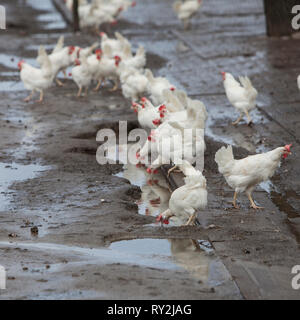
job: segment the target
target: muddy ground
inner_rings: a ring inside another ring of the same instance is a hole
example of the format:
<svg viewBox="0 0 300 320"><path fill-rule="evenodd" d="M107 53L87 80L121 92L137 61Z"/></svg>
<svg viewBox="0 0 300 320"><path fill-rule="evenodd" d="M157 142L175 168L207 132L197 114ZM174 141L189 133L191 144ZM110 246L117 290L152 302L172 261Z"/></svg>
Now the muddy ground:
<svg viewBox="0 0 300 320"><path fill-rule="evenodd" d="M207 149L205 163L205 174L208 180L209 206L200 218L203 227L175 227L161 228L150 214L160 210L142 195L148 191L144 185L148 178L142 171L143 185L136 179L137 171L124 173L121 165L98 165L95 155L98 146L95 138L99 129L108 127L117 131L119 120L128 120L129 129L137 127L136 118L120 91L113 94L105 88L82 99L76 99L76 85L69 79L63 88L53 86L46 94L44 104L22 102L27 93L18 79L17 62L20 58L35 64L36 51L40 43L52 48L60 34L65 34L66 44L88 46L98 39L95 34L84 32L74 35L50 1L2 1L7 8L8 30L1 31L0 72L0 121L2 136L0 144L1 174L4 180L1 185L0 230L0 262L7 270L7 290L0 290L0 299L242 299L300 298L299 292L291 288L291 268L300 262L299 248L300 230L299 134L300 130L299 95L295 78L300 72L299 39L268 39L265 35L262 1L243 3L231 0L220 6L220 1L207 0L188 32L183 32L182 27L171 10L172 1L139 1L137 6L126 13L115 28L129 38L135 48L140 44L145 46L147 53L147 65L157 75L167 76L174 85L187 91L190 96L200 99L206 104L209 114L206 133ZM217 148L226 143L234 143L236 158L270 149L293 142L293 155L284 162L270 183L259 186L254 193L254 199L266 209L256 212L250 209L245 195L240 196L241 210L232 210L230 203L232 192L218 173L213 159ZM238 75L242 73L250 76L259 92L258 110L253 112L254 126L248 127L244 120L237 128L230 125L237 115L225 97L220 74L222 70ZM208 240L213 250L195 251L190 239ZM161 176L164 193L168 189Z"/></svg>

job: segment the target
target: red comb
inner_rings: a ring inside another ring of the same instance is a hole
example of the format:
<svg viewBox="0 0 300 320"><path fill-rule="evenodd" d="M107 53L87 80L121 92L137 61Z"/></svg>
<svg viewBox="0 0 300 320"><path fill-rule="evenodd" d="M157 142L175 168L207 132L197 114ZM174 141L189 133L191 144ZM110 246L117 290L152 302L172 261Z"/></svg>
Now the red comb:
<svg viewBox="0 0 300 320"><path fill-rule="evenodd" d="M284 147L286 151L290 152L290 147L291 149L292 144L288 144L290 145L285 145L285 147Z"/></svg>

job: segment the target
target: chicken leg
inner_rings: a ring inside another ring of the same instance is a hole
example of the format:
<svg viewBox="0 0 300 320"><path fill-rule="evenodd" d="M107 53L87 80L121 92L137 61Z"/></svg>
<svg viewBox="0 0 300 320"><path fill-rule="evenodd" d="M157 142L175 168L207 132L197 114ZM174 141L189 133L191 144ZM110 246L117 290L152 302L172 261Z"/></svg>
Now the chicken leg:
<svg viewBox="0 0 300 320"><path fill-rule="evenodd" d="M115 81L114 87L108 91L112 92L116 91L118 89L118 85L119 86L117 81Z"/></svg>
<svg viewBox="0 0 300 320"><path fill-rule="evenodd" d="M235 192L234 195L233 201L232 201L234 208L239 209L240 208L237 204L236 202L237 198L237 192Z"/></svg>
<svg viewBox="0 0 300 320"><path fill-rule="evenodd" d="M32 90L30 94L24 99L24 102L29 102L31 100L34 93L34 90Z"/></svg>
<svg viewBox="0 0 300 320"><path fill-rule="evenodd" d="M64 75L64 78L67 79L67 74L65 69L62 70L62 71Z"/></svg>
<svg viewBox="0 0 300 320"><path fill-rule="evenodd" d="M194 222L196 217L196 213L193 213L190 217L185 225L187 226L188 225L194 224Z"/></svg>
<svg viewBox="0 0 300 320"><path fill-rule="evenodd" d="M82 86L80 86L78 91L77 96L79 99L81 96L82 90Z"/></svg>
<svg viewBox="0 0 300 320"><path fill-rule="evenodd" d="M243 116L241 113L239 117L236 121L232 122L233 125L237 125L241 120Z"/></svg>
<svg viewBox="0 0 300 320"><path fill-rule="evenodd" d="M248 198L251 204L251 206L252 208L257 210L258 209L264 209L264 207L260 207L256 205L252 198L251 193L246 194L248 195Z"/></svg>
<svg viewBox="0 0 300 320"><path fill-rule="evenodd" d="M98 81L97 86L92 90L96 92L100 89L100 88L102 84L103 80L102 79Z"/></svg>
<svg viewBox="0 0 300 320"><path fill-rule="evenodd" d="M252 122L252 120L247 110L245 112L248 120L248 124L249 126Z"/></svg>
<svg viewBox="0 0 300 320"><path fill-rule="evenodd" d="M63 87L64 85L60 80L56 78L55 80L58 86Z"/></svg>
<svg viewBox="0 0 300 320"><path fill-rule="evenodd" d="M43 102L44 95L43 90L40 90L40 96L39 100L38 100L35 102L39 103Z"/></svg>
<svg viewBox="0 0 300 320"><path fill-rule="evenodd" d="M88 95L88 87L86 87L83 95L86 96Z"/></svg>

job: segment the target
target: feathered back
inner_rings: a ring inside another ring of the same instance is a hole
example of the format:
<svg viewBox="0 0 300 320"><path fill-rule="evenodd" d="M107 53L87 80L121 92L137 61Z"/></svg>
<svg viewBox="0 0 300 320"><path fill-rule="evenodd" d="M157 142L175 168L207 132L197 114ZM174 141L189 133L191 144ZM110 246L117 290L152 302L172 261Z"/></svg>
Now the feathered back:
<svg viewBox="0 0 300 320"><path fill-rule="evenodd" d="M181 90L175 90L175 94L185 109L186 107L187 109L188 102L188 98L186 92L185 92Z"/></svg>
<svg viewBox="0 0 300 320"><path fill-rule="evenodd" d="M189 104L187 110L188 110L188 114L189 116L189 112L193 111L194 113L198 115L197 118L202 118L204 122L205 121L206 121L208 116L206 108L204 104L204 103L199 100L191 100Z"/></svg>
<svg viewBox="0 0 300 320"><path fill-rule="evenodd" d="M126 44L123 49L123 56L126 58L131 58L132 56L132 50L130 42L129 44Z"/></svg>
<svg viewBox="0 0 300 320"><path fill-rule="evenodd" d="M111 57L112 55L112 50L110 46L111 45L105 44L102 49L103 51L103 55L107 57Z"/></svg>
<svg viewBox="0 0 300 320"><path fill-rule="evenodd" d="M200 171L196 171L196 174L188 176L187 176L184 178L185 184L192 187L193 188L198 188L200 187L206 189L206 179L202 174Z"/></svg>
<svg viewBox="0 0 300 320"><path fill-rule="evenodd" d="M227 72L225 78L224 85L225 87L229 85L230 86L234 86L241 87L240 83L236 80L235 79L232 74L231 74Z"/></svg>
<svg viewBox="0 0 300 320"><path fill-rule="evenodd" d="M184 107L176 96L177 95L174 95L172 91L168 89L164 89L163 92L163 98L165 99L165 103L168 111L172 112L176 112L184 110Z"/></svg>
<svg viewBox="0 0 300 320"><path fill-rule="evenodd" d="M226 149L224 146L222 147L216 152L215 157L215 161L218 165L218 169L220 173L225 174L226 172L226 168L230 162L232 162L234 159L232 147L230 144Z"/></svg>

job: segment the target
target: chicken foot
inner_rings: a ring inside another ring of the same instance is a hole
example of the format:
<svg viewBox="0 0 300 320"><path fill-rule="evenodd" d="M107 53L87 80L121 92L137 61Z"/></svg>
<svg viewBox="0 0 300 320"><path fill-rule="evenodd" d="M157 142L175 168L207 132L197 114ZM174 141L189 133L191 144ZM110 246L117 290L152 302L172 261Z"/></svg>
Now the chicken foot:
<svg viewBox="0 0 300 320"><path fill-rule="evenodd" d="M40 90L40 96L39 100L35 101L38 103L39 103L43 102L44 94L43 90Z"/></svg>
<svg viewBox="0 0 300 320"><path fill-rule="evenodd" d="M233 125L237 125L242 119L243 115L241 113L239 117L236 121L232 122Z"/></svg>
<svg viewBox="0 0 300 320"><path fill-rule="evenodd" d="M246 109L245 113L247 117L248 121L248 125L250 125L252 123L252 119L249 114L247 110Z"/></svg>
<svg viewBox="0 0 300 320"><path fill-rule="evenodd" d="M248 198L251 204L251 206L252 208L257 210L258 209L264 209L264 207L257 206L253 200L251 193L246 194L248 195Z"/></svg>
<svg viewBox="0 0 300 320"><path fill-rule="evenodd" d="M114 86L112 89L109 89L110 92L113 92L117 90L119 86L118 82L116 80Z"/></svg>
<svg viewBox="0 0 300 320"><path fill-rule="evenodd" d="M100 88L102 84L103 80L102 78L101 81L100 79L97 83L97 86L92 90L96 92L100 89Z"/></svg>
<svg viewBox="0 0 300 320"><path fill-rule="evenodd" d="M34 93L34 90L32 90L30 94L24 99L24 102L29 102L31 100Z"/></svg>

